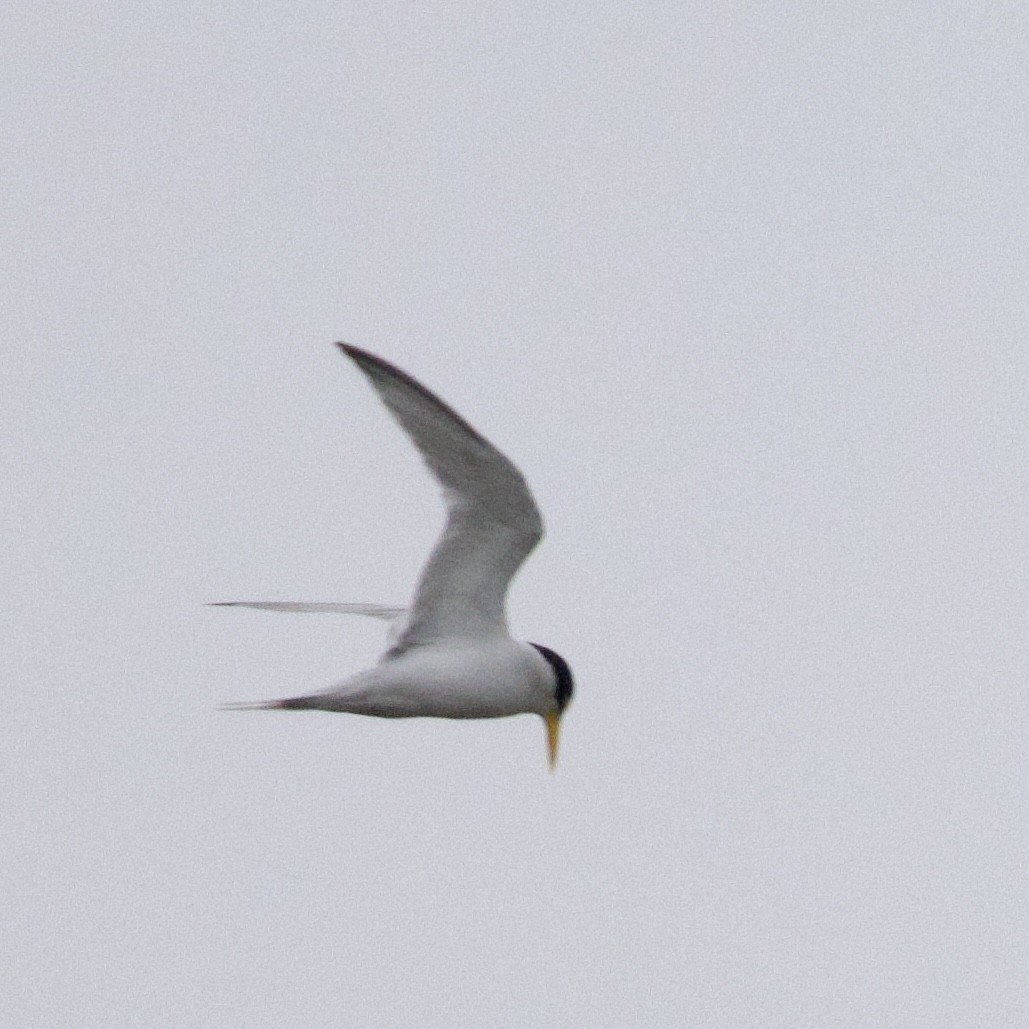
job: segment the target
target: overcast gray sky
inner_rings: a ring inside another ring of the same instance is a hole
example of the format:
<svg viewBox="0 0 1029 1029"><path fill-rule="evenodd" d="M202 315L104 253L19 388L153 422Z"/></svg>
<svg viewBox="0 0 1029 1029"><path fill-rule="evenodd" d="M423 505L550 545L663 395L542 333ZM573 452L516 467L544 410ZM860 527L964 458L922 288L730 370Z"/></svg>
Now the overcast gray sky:
<svg viewBox="0 0 1029 1029"><path fill-rule="evenodd" d="M1029 1022L1027 387L1029 383L1029 20L1021 3L563 4L11 4L1 17L2 457L3 830L0 1019L5 1026L716 1027L1009 1027ZM540 720L403 723L314 714L223 714L217 704L323 687L375 659L383 640L376 622L205 609L204 602L241 597L404 602L442 520L432 483L365 381L330 344L340 337L386 356L442 394L525 470L547 519L548 537L513 585L511 628L566 655L578 677L557 774L548 774Z"/></svg>

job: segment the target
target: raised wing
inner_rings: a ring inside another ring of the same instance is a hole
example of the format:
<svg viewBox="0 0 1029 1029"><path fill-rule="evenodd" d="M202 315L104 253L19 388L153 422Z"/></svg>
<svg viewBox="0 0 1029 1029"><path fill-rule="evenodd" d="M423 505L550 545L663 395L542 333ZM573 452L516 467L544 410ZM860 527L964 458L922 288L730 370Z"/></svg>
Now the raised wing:
<svg viewBox="0 0 1029 1029"><path fill-rule="evenodd" d="M339 347L358 365L419 451L430 471L441 485L448 514L444 530L420 576L411 609L392 654L420 644L447 637L476 637L507 633L504 603L510 579L543 535L542 519L524 479L514 464L433 393L395 366L358 348L340 342Z"/></svg>

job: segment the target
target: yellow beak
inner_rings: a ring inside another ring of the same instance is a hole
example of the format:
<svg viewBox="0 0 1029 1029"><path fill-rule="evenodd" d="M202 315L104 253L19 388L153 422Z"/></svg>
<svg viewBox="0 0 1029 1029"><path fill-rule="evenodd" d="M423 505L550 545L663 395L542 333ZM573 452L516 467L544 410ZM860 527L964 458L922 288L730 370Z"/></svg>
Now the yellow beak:
<svg viewBox="0 0 1029 1029"><path fill-rule="evenodd" d="M545 716L547 731L548 749L549 766L552 772L556 765L559 741L560 721L561 715L558 713L552 713Z"/></svg>

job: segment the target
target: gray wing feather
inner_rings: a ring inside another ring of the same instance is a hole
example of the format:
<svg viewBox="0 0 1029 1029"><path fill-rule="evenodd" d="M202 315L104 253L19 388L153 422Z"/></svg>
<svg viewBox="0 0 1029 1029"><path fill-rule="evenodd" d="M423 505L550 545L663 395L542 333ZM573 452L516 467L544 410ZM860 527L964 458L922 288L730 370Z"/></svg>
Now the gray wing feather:
<svg viewBox="0 0 1029 1029"><path fill-rule="evenodd" d="M442 400L397 367L356 347L340 343L340 347L371 381L379 396L418 449L427 466L441 486L448 515L444 531L421 574L407 619L394 653L439 638L507 633L504 603L510 579L543 536L542 518L525 481L515 465Z"/></svg>
<svg viewBox="0 0 1029 1029"><path fill-rule="evenodd" d="M295 613L321 613L358 615L390 621L405 613L406 608L374 604L331 602L294 602L278 601L272 602L234 601L232 602L217 602L207 606L229 606L272 611Z"/></svg>
<svg viewBox="0 0 1029 1029"><path fill-rule="evenodd" d="M405 625L404 617L407 612L406 608L395 606L361 603L331 602L292 602L280 601L268 602L246 601L212 603L208 606L229 606L278 612L301 613L349 614L370 617L390 623L387 638L391 646L395 645Z"/></svg>

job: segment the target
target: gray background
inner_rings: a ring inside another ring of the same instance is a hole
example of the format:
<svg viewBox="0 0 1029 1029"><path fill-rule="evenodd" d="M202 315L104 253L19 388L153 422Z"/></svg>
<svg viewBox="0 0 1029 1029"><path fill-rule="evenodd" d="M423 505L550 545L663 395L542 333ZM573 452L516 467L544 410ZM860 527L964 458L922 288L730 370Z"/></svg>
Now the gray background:
<svg viewBox="0 0 1029 1029"><path fill-rule="evenodd" d="M1027 485L1029 28L1023 4L515 4L10 4L2 17L2 476L3 829L0 1018L5 1026L735 1027L1016 1026L1029 1020L1026 762ZM387 356L438 390L525 469L550 533L516 582L509 607L514 631L563 652L579 679L557 775L548 775L539 719L463 724L216 712L216 704L322 687L375 658L383 636L375 622L204 609L205 600L275 598L404 602L442 519L432 483L366 383L330 344L341 337Z"/></svg>

